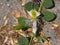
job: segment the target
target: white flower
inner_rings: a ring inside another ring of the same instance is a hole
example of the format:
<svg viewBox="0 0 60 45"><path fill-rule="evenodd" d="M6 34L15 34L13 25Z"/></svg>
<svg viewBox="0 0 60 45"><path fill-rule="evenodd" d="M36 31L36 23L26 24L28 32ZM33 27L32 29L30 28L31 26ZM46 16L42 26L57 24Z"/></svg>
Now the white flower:
<svg viewBox="0 0 60 45"><path fill-rule="evenodd" d="M38 12L35 10L30 10L32 11L28 11L28 14L33 18L35 18L40 15L40 12Z"/></svg>

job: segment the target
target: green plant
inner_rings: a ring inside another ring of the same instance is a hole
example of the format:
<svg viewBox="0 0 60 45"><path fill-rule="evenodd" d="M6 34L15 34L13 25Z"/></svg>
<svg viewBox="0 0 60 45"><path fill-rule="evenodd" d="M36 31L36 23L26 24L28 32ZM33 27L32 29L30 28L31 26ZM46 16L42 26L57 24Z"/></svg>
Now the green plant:
<svg viewBox="0 0 60 45"><path fill-rule="evenodd" d="M42 20L48 21L48 22L53 20L54 18L55 20L55 16L56 17L54 13L47 10L47 9L51 9L54 5L53 1L51 0L38 0L40 1L36 0L32 0L34 1L29 2L24 5L25 9L30 16L31 16L32 24L32 35L34 34L34 36L32 36L29 37L32 38L32 40L31 38L29 43L27 38L28 37L23 37L23 36L18 39L18 41L19 45L28 45L28 42L29 44L30 45L30 44L32 41L35 36L36 38L37 25L37 21L39 21L39 20L37 20L40 15L41 17L40 21L41 19ZM16 30L19 30L25 28L23 29L31 27L28 23L25 22L29 22L25 20L30 20L24 17L21 17L19 18L18 19L19 24L16 26L15 27ZM43 35L41 36L43 37L39 36L37 38L40 43L41 41L46 39L45 35ZM26 34L26 30L22 30L25 32ZM44 9L45 9L45 10L44 11ZM42 22L40 22L40 23L41 23ZM39 28L39 30L40 30L40 29Z"/></svg>

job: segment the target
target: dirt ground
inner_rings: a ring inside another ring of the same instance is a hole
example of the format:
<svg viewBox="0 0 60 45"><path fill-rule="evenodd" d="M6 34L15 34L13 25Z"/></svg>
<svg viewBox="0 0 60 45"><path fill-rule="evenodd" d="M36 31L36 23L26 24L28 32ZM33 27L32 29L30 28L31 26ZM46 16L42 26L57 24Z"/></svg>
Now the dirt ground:
<svg viewBox="0 0 60 45"><path fill-rule="evenodd" d="M21 15L24 16L22 12L23 10L20 4L21 4L20 1L21 0L0 0L0 26L5 26L3 25L7 22L4 21L8 20L8 23L6 24L11 25L15 25L16 23L16 19L13 17L16 16L12 13L14 10L18 10L17 11L19 15L21 11ZM48 11L51 11L55 13L57 17L52 23L46 22L44 27L43 30L43 31L47 37L51 37L51 43L49 44L54 45L60 45L60 0L54 0L55 4L55 7ZM0 39L1 41L0 42L2 42L4 41L5 37L2 38L3 35L6 34L6 30L5 32L6 29L3 27L5 29L1 30L0 28ZM58 26L54 28L55 27L51 25L53 25L54 22L57 26L58 24ZM6 15L9 15L7 17L9 18L5 18ZM4 31L4 33L2 35L1 32ZM41 45L39 44L34 44L37 45ZM27 0L27 2L29 1L31 0ZM1 45L3 44L0 43L0 44ZM14 30L13 28L12 30ZM6 28L7 28L7 27L6 26ZM6 36L7 35L5 35L5 36Z"/></svg>

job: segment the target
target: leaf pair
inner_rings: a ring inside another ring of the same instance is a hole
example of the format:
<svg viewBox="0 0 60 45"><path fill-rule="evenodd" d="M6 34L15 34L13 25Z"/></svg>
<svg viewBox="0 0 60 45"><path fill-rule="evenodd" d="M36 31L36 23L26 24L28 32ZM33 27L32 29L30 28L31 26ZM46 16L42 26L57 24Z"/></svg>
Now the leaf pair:
<svg viewBox="0 0 60 45"><path fill-rule="evenodd" d="M25 4L25 8L28 12L29 11L33 9L37 10L38 12L38 10L40 6L41 5L31 2L29 2ZM52 0L41 0L45 2L43 2L43 7L48 8L52 8L54 5L54 1Z"/></svg>
<svg viewBox="0 0 60 45"><path fill-rule="evenodd" d="M33 9L38 10L40 6L39 5L32 2L29 2L25 4L25 10L29 11Z"/></svg>
<svg viewBox="0 0 60 45"><path fill-rule="evenodd" d="M55 19L56 17L54 13L48 11L44 11L42 12L43 18L45 21L51 21ZM42 0L44 1L43 6L44 7L48 9L53 7L54 5L54 1L52 0Z"/></svg>

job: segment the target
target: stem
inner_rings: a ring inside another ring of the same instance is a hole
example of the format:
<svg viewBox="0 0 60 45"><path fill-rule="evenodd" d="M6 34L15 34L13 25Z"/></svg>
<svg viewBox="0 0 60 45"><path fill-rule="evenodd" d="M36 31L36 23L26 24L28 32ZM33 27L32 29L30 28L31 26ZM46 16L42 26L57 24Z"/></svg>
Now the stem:
<svg viewBox="0 0 60 45"><path fill-rule="evenodd" d="M45 0L41 0L41 4L40 7L38 11L42 12L41 11L43 7L43 4Z"/></svg>
<svg viewBox="0 0 60 45"><path fill-rule="evenodd" d="M36 25L37 26L36 18L35 20L34 18L33 23L32 29L34 34L36 33L37 29ZM34 36L32 36L29 44L30 45L32 41Z"/></svg>
<svg viewBox="0 0 60 45"><path fill-rule="evenodd" d="M36 34L37 28L37 22L35 18L33 21L32 31L33 30L32 32L35 34Z"/></svg>
<svg viewBox="0 0 60 45"><path fill-rule="evenodd" d="M33 38L32 36L29 44L30 45L33 39Z"/></svg>

